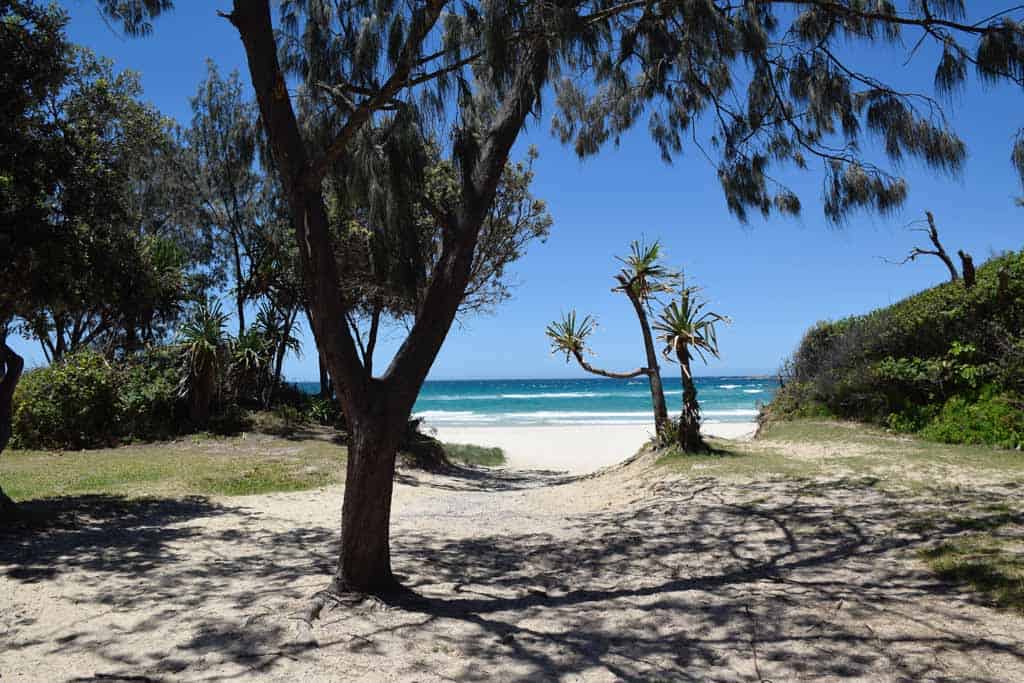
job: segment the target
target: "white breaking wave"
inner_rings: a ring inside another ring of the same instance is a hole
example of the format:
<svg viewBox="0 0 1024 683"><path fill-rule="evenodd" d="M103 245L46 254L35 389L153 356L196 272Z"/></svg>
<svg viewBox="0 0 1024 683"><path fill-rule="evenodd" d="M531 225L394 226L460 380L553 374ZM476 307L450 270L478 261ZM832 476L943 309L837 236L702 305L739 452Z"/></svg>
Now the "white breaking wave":
<svg viewBox="0 0 1024 683"><path fill-rule="evenodd" d="M539 411L525 412L479 413L468 411L427 410L418 413L414 416L435 424L467 423L480 424L557 424L567 425L602 424L650 424L654 421L650 411ZM745 409L703 410L703 416L707 418L749 418L757 416L758 411Z"/></svg>
<svg viewBox="0 0 1024 683"><path fill-rule="evenodd" d="M530 399L565 398L595 398L619 396L630 396L630 394L623 394L592 392L555 392L551 393L523 393L501 394L461 395L449 395L423 396L421 400L426 401L470 401L479 400Z"/></svg>
<svg viewBox="0 0 1024 683"><path fill-rule="evenodd" d="M523 399L546 398L586 398L607 397L625 394L618 394L591 392L557 392L553 393L514 394L501 394L499 398L506 399Z"/></svg>
<svg viewBox="0 0 1024 683"><path fill-rule="evenodd" d="M750 394L755 394L764 393L764 390L760 389L745 389L744 388L743 393Z"/></svg>
<svg viewBox="0 0 1024 683"><path fill-rule="evenodd" d="M740 387L740 385L732 384L722 384L724 385L719 385L718 389L719 388L724 389L735 389Z"/></svg>

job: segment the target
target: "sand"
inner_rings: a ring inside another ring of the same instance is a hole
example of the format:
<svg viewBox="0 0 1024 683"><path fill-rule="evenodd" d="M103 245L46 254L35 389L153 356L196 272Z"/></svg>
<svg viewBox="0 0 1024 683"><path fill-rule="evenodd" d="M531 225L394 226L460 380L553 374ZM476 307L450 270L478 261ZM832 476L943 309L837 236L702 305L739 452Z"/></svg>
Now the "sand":
<svg viewBox="0 0 1024 683"><path fill-rule="evenodd" d="M315 595L327 585L336 562L341 488L219 499L122 500L84 495L26 504L36 523L0 534L0 680L6 681L575 681L1024 680L1024 617L992 609L972 594L937 580L921 563L917 553L937 543L933 530L903 523L961 505L1005 501L1007 491L957 489L953 501L929 492L915 498L897 497L842 476L813 487L807 481L770 478L738 483L655 468L647 455L589 478L515 469L468 468L441 475L404 470L397 478L392 517L392 560L396 574L413 594L391 603L369 600L329 606L313 623L304 618ZM597 457L614 459L596 443L629 438L628 429L516 431L515 453L538 453L541 444L568 439L587 444L587 456L566 452L561 461L594 467Z"/></svg>
<svg viewBox="0 0 1024 683"><path fill-rule="evenodd" d="M515 469L535 469L584 474L621 462L634 453L653 436L653 425L582 425L576 426L464 427L434 427L438 439L446 442L474 444L502 448L505 452L508 467ZM705 434L722 438L745 439L751 438L756 429L756 423L706 423L703 430Z"/></svg>

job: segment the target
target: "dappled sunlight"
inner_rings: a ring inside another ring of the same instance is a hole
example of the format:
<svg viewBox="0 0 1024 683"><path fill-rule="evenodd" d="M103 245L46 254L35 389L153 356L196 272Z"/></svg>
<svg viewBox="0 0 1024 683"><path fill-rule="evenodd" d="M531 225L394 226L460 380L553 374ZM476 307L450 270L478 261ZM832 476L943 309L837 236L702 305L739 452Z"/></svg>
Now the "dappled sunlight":
<svg viewBox="0 0 1024 683"><path fill-rule="evenodd" d="M1024 650L1017 639L1020 617L992 610L929 573L916 558L939 540L978 526L1020 536L1020 516L997 507L998 494L964 489L949 497L896 497L860 480L727 482L706 476L638 479L628 470L575 480L539 473L513 473L470 468L443 475L411 473L395 493L393 564L408 590L390 600L330 606L310 626L303 618L311 598L328 583L335 561L337 496L312 492L234 499L229 503L84 497L33 502L28 522L4 532L0 565L4 590L15 605L14 618L1 634L5 673L30 660L83 676L171 676L217 680L258 675L322 677L387 674L400 679L517 680L579 676L586 680L671 678L734 679L951 677L962 680L996 680L1024 672ZM611 507L592 511L553 507L551 501L622 488L629 480L641 497L610 498Z"/></svg>

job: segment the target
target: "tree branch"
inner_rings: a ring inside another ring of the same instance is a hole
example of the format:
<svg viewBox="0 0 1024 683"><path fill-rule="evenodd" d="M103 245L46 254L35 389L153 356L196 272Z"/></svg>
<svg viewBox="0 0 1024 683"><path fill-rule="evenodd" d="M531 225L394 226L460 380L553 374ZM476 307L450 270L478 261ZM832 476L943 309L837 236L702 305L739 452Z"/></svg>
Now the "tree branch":
<svg viewBox="0 0 1024 683"><path fill-rule="evenodd" d="M644 367L638 368L632 371L624 372L615 372L605 370L591 366L580 353L574 351L573 355L581 368L590 373L608 378L617 379L628 379L643 375L650 375L651 369Z"/></svg>

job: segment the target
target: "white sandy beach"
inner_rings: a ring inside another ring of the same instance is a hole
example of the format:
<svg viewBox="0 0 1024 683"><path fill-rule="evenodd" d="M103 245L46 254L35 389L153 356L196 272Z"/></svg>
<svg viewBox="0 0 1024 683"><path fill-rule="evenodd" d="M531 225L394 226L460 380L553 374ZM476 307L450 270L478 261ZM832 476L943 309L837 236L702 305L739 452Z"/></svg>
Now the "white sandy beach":
<svg viewBox="0 0 1024 683"><path fill-rule="evenodd" d="M575 474L585 474L629 459L654 433L653 425L604 425L482 427L461 427L451 426L435 427L439 439L446 442L474 444L502 448L505 452L508 468L564 471ZM703 430L706 435L732 439L749 439L756 430L756 423L706 423Z"/></svg>

